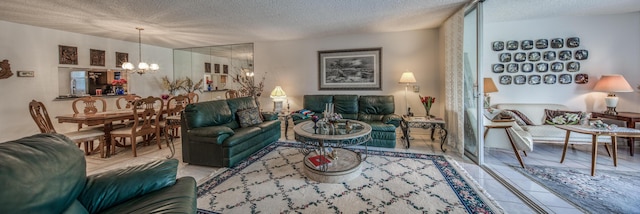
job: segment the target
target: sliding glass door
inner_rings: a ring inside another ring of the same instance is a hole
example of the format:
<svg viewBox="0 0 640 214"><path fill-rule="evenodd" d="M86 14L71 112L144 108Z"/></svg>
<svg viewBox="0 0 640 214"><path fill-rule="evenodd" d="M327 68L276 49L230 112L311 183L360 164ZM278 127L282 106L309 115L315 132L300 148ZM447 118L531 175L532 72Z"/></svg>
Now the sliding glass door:
<svg viewBox="0 0 640 214"><path fill-rule="evenodd" d="M480 85L479 80L480 57L481 35L480 31L482 20L482 2L476 2L465 11L464 22L463 49L464 95L464 152L467 157L479 164L483 164L483 149L481 135L482 130L479 118L479 110L478 106L481 106L479 102L480 93L478 89Z"/></svg>

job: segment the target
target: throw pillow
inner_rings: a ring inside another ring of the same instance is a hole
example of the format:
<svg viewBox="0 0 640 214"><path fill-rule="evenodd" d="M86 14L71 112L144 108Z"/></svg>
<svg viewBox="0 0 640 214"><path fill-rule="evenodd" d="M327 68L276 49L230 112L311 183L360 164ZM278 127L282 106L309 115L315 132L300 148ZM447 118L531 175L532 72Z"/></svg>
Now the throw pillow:
<svg viewBox="0 0 640 214"><path fill-rule="evenodd" d="M262 123L263 121L260 115L258 108L250 108L248 109L242 110L237 112L239 120L240 126L242 127L246 127Z"/></svg>
<svg viewBox="0 0 640 214"><path fill-rule="evenodd" d="M555 110L545 109L545 124L556 125L573 125L580 124L583 117L583 112L579 111L575 111Z"/></svg>
<svg viewBox="0 0 640 214"><path fill-rule="evenodd" d="M509 118L513 118L516 123L521 126L529 125L533 125L533 122L521 112L517 110L510 109L506 109L502 111L501 111L499 115L498 115L493 119Z"/></svg>

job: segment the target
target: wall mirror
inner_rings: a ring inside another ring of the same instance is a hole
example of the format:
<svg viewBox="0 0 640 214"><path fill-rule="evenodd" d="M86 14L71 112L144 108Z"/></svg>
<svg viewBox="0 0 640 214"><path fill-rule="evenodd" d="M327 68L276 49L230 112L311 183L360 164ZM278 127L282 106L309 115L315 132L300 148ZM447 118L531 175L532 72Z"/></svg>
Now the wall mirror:
<svg viewBox="0 0 640 214"><path fill-rule="evenodd" d="M59 98L88 96L86 95L97 96L122 95L127 93L128 89L126 82L127 77L127 73L119 70L82 68L66 67L58 67L59 93ZM119 81L114 81L115 80L121 80Z"/></svg>

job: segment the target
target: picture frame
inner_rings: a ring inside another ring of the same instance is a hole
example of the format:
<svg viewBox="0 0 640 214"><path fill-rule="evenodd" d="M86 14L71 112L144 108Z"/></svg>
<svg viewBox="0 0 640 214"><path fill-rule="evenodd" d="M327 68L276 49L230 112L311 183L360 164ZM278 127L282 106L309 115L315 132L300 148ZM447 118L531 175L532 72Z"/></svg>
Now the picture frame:
<svg viewBox="0 0 640 214"><path fill-rule="evenodd" d="M17 71L17 77L34 77L35 75L34 76L34 71Z"/></svg>
<svg viewBox="0 0 640 214"><path fill-rule="evenodd" d="M106 52L104 50L90 49L90 65L93 66L105 66L105 54Z"/></svg>
<svg viewBox="0 0 640 214"><path fill-rule="evenodd" d="M228 74L229 72L228 67L229 69L229 66L225 64L221 67L223 67L222 71L223 69L223 74Z"/></svg>
<svg viewBox="0 0 640 214"><path fill-rule="evenodd" d="M116 61L115 64L117 68L121 68L123 63L128 62L128 53L116 52L115 53L115 57Z"/></svg>
<svg viewBox="0 0 640 214"><path fill-rule="evenodd" d="M205 62L204 65L204 72L207 73L211 73L211 63Z"/></svg>
<svg viewBox="0 0 640 214"><path fill-rule="evenodd" d="M382 56L382 47L374 48L351 49L335 50L326 50L318 51L318 90L382 90L382 83L381 79L382 75L382 66L381 62Z"/></svg>
<svg viewBox="0 0 640 214"><path fill-rule="evenodd" d="M218 74L220 73L220 64L216 63L215 65L214 63L214 72Z"/></svg>
<svg viewBox="0 0 640 214"><path fill-rule="evenodd" d="M68 64L77 65L78 63L78 56L77 47L59 45L59 64Z"/></svg>

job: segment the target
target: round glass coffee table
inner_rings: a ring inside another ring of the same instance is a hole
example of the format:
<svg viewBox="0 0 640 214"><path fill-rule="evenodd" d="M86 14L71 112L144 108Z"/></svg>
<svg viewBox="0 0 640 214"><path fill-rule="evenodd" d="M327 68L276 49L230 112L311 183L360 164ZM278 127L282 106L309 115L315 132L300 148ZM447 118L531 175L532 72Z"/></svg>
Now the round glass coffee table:
<svg viewBox="0 0 640 214"><path fill-rule="evenodd" d="M294 127L295 139L306 145L301 151L305 154L304 161L304 171L308 178L319 182L328 183L340 183L354 179L361 174L361 163L367 157L359 153L344 148L359 145L365 145L365 151L369 150L366 144L371 140L371 126L363 122L354 120L341 120L331 124L320 125L323 123L318 121L319 127L311 121L302 122Z"/></svg>

